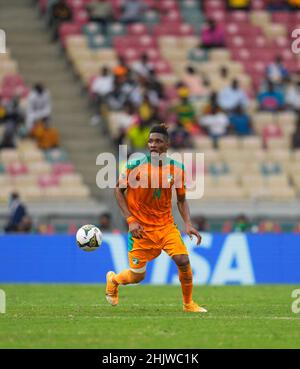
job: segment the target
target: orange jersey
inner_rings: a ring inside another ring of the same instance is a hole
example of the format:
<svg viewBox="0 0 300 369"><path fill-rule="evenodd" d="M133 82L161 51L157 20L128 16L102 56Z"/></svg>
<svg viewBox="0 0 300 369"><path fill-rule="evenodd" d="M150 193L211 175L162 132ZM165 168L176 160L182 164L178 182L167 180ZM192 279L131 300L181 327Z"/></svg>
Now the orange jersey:
<svg viewBox="0 0 300 369"><path fill-rule="evenodd" d="M127 187L127 205L130 212L143 226L145 230L156 230L174 222L172 211L172 190L175 186L177 194L181 195L185 195L185 174L183 164L167 157L163 165L154 165L151 161L150 155L140 160L129 161L126 168L126 172L121 173L119 180L119 187Z"/></svg>

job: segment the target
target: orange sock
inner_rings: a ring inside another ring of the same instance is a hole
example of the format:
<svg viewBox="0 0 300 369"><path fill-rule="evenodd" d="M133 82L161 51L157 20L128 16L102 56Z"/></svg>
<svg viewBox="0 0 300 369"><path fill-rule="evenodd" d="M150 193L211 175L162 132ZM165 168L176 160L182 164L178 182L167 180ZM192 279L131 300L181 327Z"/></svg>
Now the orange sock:
<svg viewBox="0 0 300 369"><path fill-rule="evenodd" d="M114 276L113 281L115 283L118 285L125 285L129 284L138 283L144 279L145 273L135 273L133 272L129 269L125 270Z"/></svg>
<svg viewBox="0 0 300 369"><path fill-rule="evenodd" d="M179 279L181 284L183 299L184 304L189 304L192 300L193 279L191 266L189 262L189 264L185 266L178 266L178 271Z"/></svg>

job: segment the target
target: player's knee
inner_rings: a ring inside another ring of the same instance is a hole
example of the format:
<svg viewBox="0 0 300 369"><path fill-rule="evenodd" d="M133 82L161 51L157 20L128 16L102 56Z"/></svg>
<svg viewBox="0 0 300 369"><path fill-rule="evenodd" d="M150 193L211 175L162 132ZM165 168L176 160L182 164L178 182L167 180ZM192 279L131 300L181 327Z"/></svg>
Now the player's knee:
<svg viewBox="0 0 300 369"><path fill-rule="evenodd" d="M188 255L176 255L172 257L174 258L173 259L177 266L179 267L183 267L188 265L189 263L189 259Z"/></svg>
<svg viewBox="0 0 300 369"><path fill-rule="evenodd" d="M145 277L146 272L140 273L136 273L132 271L131 270L133 283L138 283L142 281Z"/></svg>

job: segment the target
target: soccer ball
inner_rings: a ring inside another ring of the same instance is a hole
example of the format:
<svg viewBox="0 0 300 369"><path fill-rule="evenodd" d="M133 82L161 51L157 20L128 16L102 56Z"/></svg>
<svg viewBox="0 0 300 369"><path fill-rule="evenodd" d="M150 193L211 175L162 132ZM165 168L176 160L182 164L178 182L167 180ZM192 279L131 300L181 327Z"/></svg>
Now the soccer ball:
<svg viewBox="0 0 300 369"><path fill-rule="evenodd" d="M83 226L79 228L76 234L76 240L79 247L81 249L85 251L93 251L99 248L102 242L102 237L103 237L102 233L99 228L93 225L88 224Z"/></svg>

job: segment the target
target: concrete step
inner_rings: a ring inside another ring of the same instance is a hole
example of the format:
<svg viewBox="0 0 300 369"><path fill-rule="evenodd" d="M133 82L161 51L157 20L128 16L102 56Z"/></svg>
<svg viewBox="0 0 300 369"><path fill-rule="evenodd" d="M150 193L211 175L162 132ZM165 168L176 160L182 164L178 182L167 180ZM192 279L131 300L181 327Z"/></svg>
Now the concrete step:
<svg viewBox="0 0 300 369"><path fill-rule="evenodd" d="M7 30L8 47L20 65L20 71L26 82L31 84L41 80L50 91L53 105L52 125L58 129L60 133L62 146L67 152L78 172L82 173L85 182L90 188L96 198L109 201L109 193L105 190L100 190L96 185L96 176L100 167L96 166L96 157L101 153L112 149L109 139L102 134L103 130L101 126L91 127L90 120L93 115L92 109L90 108L86 94L82 92L81 85L75 78L71 66L67 62L58 44L52 42L50 33L46 28L44 20L40 18L38 10L33 4L33 0L0 0L0 27Z"/></svg>
<svg viewBox="0 0 300 369"><path fill-rule="evenodd" d="M39 32L20 33L8 32L6 33L7 41L8 44L13 46L16 45L16 46L21 44L24 45L44 45L44 44L49 42L50 38L50 35L46 34L45 35L41 29ZM6 31L5 27L1 26L3 30Z"/></svg>
<svg viewBox="0 0 300 369"><path fill-rule="evenodd" d="M101 144L98 140L94 138L90 140L82 138L75 138L77 137L72 138L68 137L69 138L64 138L63 142L66 147L71 151L72 150L77 151L75 150L80 150L81 153L85 151L86 153L90 153L92 154L94 152L96 156L95 157L101 152Z"/></svg>
<svg viewBox="0 0 300 369"><path fill-rule="evenodd" d="M53 119L57 122L63 122L63 124L75 128L79 126L88 128L89 126L90 116L87 115L86 112L82 112L75 115L72 114L72 112L58 113L55 111L55 107L54 106L54 110Z"/></svg>
<svg viewBox="0 0 300 369"><path fill-rule="evenodd" d="M99 138L98 137L100 133L101 133L98 127L90 127L86 125L84 126L77 126L76 129L73 125L69 125L64 123L65 124L57 124L57 128L59 128L60 133L65 135L69 135L81 137L85 137L87 134L91 136Z"/></svg>

